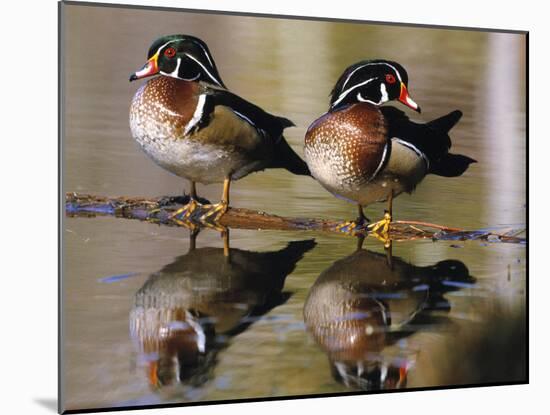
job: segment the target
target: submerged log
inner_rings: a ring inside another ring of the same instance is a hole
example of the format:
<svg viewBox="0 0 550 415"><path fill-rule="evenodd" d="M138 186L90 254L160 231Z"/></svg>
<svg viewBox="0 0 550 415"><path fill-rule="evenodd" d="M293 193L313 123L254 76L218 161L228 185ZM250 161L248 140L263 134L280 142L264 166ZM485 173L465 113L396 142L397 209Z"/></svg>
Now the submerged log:
<svg viewBox="0 0 550 415"><path fill-rule="evenodd" d="M80 194L68 192L65 199L66 216L79 217L112 216L151 222L163 225L193 228L206 225L193 219L183 220L179 217L173 217L174 213L189 202L189 196L152 198L132 197L116 197L112 198L87 194ZM373 235L367 227L360 227L344 232L340 229L343 222L319 218L301 218L283 217L266 213L243 208L230 207L226 213L213 225L237 229L272 230L299 230L331 232L359 236ZM524 229L511 229L497 233L489 230L476 230L472 231L419 221L405 221L399 220L391 223L389 237L394 241L421 239L446 240L462 241L467 240L481 240L492 242L525 243L525 238L517 236L525 231Z"/></svg>

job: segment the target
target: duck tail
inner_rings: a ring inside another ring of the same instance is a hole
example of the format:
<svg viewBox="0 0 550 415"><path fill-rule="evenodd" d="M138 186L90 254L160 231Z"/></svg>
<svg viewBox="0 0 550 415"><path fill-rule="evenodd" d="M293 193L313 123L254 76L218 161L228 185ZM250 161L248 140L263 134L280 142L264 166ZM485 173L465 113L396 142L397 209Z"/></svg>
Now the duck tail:
<svg viewBox="0 0 550 415"><path fill-rule="evenodd" d="M468 168L470 164L478 162L477 161L467 156L445 152L435 160L430 160L430 173L445 177L456 177L462 175ZM449 148L451 144L450 138L448 136L449 131L456 125L463 115L461 111L455 110L446 115L431 121L426 124L428 126L439 134L446 136Z"/></svg>
<svg viewBox="0 0 550 415"><path fill-rule="evenodd" d="M434 265L423 268L423 272L427 270L427 275L434 279L444 281L453 281L470 282L474 279L470 274L469 270L465 264L458 260L450 259L448 260L444 260L439 262Z"/></svg>
<svg viewBox="0 0 550 415"><path fill-rule="evenodd" d="M283 129L291 127L295 127L295 124L290 120L284 117L276 116L275 117L278 121L282 127Z"/></svg>
<svg viewBox="0 0 550 415"><path fill-rule="evenodd" d="M307 239L309 240L293 241L288 243L286 247L275 253L280 254L289 262L296 262L302 259L303 255L317 245L314 239Z"/></svg>
<svg viewBox="0 0 550 415"><path fill-rule="evenodd" d="M282 274L286 275L291 273L294 269L296 265L303 257L307 252L314 248L317 244L314 239L308 239L310 240L293 241L287 244L287 246L277 251L269 253L270 262L271 260L274 264L272 269L277 269Z"/></svg>
<svg viewBox="0 0 550 415"><path fill-rule="evenodd" d="M460 110L456 110L446 115L431 121L427 123L429 127L439 132L447 134L457 123L461 118L463 114Z"/></svg>
<svg viewBox="0 0 550 415"><path fill-rule="evenodd" d="M477 161L467 156L461 155L459 154L447 153L437 161L430 164L430 173L441 176L446 177L457 177L462 175L468 168L470 164L478 162Z"/></svg>
<svg viewBox="0 0 550 415"><path fill-rule="evenodd" d="M275 152L272 164L268 167L277 168L284 168L294 174L299 175L312 176L307 165L291 147L282 135L275 146Z"/></svg>

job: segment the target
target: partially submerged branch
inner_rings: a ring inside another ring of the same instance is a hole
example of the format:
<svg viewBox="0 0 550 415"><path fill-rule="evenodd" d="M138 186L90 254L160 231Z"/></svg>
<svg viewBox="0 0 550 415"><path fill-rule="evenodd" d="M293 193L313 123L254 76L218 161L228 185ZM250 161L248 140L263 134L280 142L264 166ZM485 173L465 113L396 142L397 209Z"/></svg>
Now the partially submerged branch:
<svg viewBox="0 0 550 415"><path fill-rule="evenodd" d="M169 226L195 227L199 224L174 218L173 214L190 200L187 196L155 198L121 197L110 198L85 194L67 193L65 209L68 216L92 217L97 216L110 216L147 221ZM219 220L217 224L230 228L266 230L302 230L332 232L342 233L338 228L341 222L326 219L314 218L294 218L284 217L242 208L231 207ZM392 240L396 241L420 239L447 240L483 240L494 242L525 243L525 239L517 236L517 229L506 233L496 233L489 231L471 231L418 221L400 221L392 222L389 235ZM366 235L370 232L365 228L357 228L353 230L353 235Z"/></svg>

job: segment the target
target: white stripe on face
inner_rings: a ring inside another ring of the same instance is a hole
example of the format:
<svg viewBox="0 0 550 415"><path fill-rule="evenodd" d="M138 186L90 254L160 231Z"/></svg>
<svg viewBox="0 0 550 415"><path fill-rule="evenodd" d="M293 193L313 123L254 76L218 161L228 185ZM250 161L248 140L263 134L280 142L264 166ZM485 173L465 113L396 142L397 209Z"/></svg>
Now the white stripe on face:
<svg viewBox="0 0 550 415"><path fill-rule="evenodd" d="M212 75L200 61L190 54L186 53L184 54L193 60L202 67L207 74L214 82L220 86L222 86L221 81L220 81ZM210 56L205 49L201 44L197 42L192 42L200 47L203 51L208 61L212 67L214 66L213 62ZM166 46L171 43L182 40L183 39L175 39L167 42L158 48L156 54L160 55L160 51ZM169 74L161 71L162 74L179 78L177 75L177 70L179 70L180 63L180 58L178 58L178 64L176 70ZM198 75L190 79L180 78L181 79L189 81L194 81L200 77L200 72Z"/></svg>
<svg viewBox="0 0 550 415"><path fill-rule="evenodd" d="M212 67L214 67L214 64L209 54L205 48L204 49L203 45L196 41L193 41L193 43L194 43L200 47L203 51L209 62Z"/></svg>
<svg viewBox="0 0 550 415"><path fill-rule="evenodd" d="M348 93L357 88L365 85L377 78L370 78L370 79L355 85L349 88L341 93L338 98L332 105L334 107L346 97Z"/></svg>
<svg viewBox="0 0 550 415"><path fill-rule="evenodd" d="M191 55L187 53L185 53L185 55L197 63L206 73L214 82L220 86L222 86L222 83L210 73L204 65L197 59Z"/></svg>
<svg viewBox="0 0 550 415"><path fill-rule="evenodd" d="M178 57L177 60L177 64L175 69L170 75L177 78L178 76L179 69L181 62L181 58Z"/></svg>
<svg viewBox="0 0 550 415"><path fill-rule="evenodd" d="M371 104L376 105L380 105L384 102L381 100L378 102L374 102L371 100L363 98L363 97L361 94L361 92L358 92L357 97L356 97L358 101L363 102L371 103Z"/></svg>
<svg viewBox="0 0 550 415"><path fill-rule="evenodd" d="M385 65L391 68L395 73L400 82L402 79L401 75L397 69L392 65L388 63L384 62L372 62L360 66L352 71L348 76L342 86L342 88L344 88L354 73L363 68L368 66L379 65Z"/></svg>
<svg viewBox="0 0 550 415"><path fill-rule="evenodd" d="M191 78L185 78L178 76L178 75L177 71L173 71L172 73L168 73L163 71L159 71L160 74L172 77L183 80L188 81L193 81L197 80L200 76L200 72L197 73L196 76L195 76ZM179 66L178 64L178 68L179 70Z"/></svg>
<svg viewBox="0 0 550 415"><path fill-rule="evenodd" d="M156 55L159 55L160 57L160 51L166 46L171 43L176 41L177 40L173 40L169 41L164 44L157 49Z"/></svg>
<svg viewBox="0 0 550 415"><path fill-rule="evenodd" d="M361 92L358 92L357 96L357 100L361 102L367 102L376 105L380 105L388 101L390 99L389 98L386 87L384 83L381 83L380 86L381 97L379 102L374 102L371 100L365 99L361 94Z"/></svg>
<svg viewBox="0 0 550 415"><path fill-rule="evenodd" d="M163 71L158 72L164 75L169 76L176 78L179 78L178 75L179 68L181 63L181 58L177 58L177 64L176 68L173 72L169 73L167 73ZM156 53L154 53L158 56L160 56L160 52L163 48L169 44L179 40L180 39L176 39L167 42L158 48ZM195 78L191 79L185 79L183 80L191 81L197 79L200 75L199 73Z"/></svg>
<svg viewBox="0 0 550 415"><path fill-rule="evenodd" d="M384 83L381 83L380 87L381 97L380 103L388 102L389 98L386 87Z"/></svg>

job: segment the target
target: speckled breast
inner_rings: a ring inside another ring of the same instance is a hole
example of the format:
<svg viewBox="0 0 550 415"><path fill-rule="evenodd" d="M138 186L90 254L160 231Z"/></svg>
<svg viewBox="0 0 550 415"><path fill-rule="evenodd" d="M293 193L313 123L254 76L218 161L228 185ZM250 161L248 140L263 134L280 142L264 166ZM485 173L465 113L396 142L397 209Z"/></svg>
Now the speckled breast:
<svg viewBox="0 0 550 415"><path fill-rule="evenodd" d="M304 307L304 320L308 329L319 344L336 360L358 360L365 357L367 352L380 352L385 345L385 338L387 333L408 323L421 309L427 298L427 290L411 290L409 277L413 267L397 258L393 268L388 267L386 256L362 250L360 250L349 256L337 261L324 271L320 275L311 288L306 299Z"/></svg>
<svg viewBox="0 0 550 415"><path fill-rule="evenodd" d="M375 107L367 103L362 103L349 106L337 111L326 113L312 124L306 133L304 152L306 161L314 177L329 191L339 196L352 200L356 200L356 195L376 174L382 165L387 142L387 129L381 112Z"/></svg>
<svg viewBox="0 0 550 415"><path fill-rule="evenodd" d="M200 85L195 82L188 82L164 76L160 76L150 80L139 88L132 101L130 109L130 127L133 136L147 155L157 164L176 175L201 183L222 182L225 177L239 173L243 175L257 166L251 166L250 154L254 149L256 132L225 107L216 107L208 127L196 132L191 131L190 126L195 124L200 117L202 110L199 105ZM236 143L244 150L239 152Z"/></svg>

